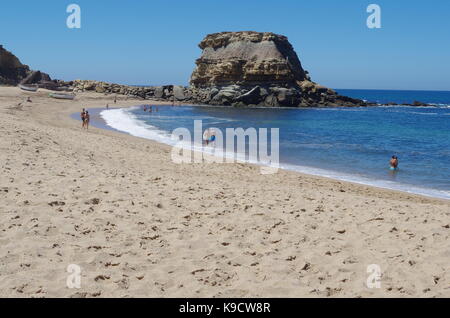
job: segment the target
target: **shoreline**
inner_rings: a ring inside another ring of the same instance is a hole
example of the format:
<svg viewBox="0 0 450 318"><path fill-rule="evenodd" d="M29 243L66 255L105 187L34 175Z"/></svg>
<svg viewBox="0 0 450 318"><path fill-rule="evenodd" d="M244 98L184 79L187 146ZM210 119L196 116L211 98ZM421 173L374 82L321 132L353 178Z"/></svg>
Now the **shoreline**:
<svg viewBox="0 0 450 318"><path fill-rule="evenodd" d="M108 103L113 109L112 97L94 93L81 93L75 101L50 100L45 92L27 93L15 88L0 87L0 168L4 177L0 180L0 209L3 221L0 225L0 261L3 265L0 297L245 297L450 297L448 259L450 201L437 199L282 170L273 175L260 175L258 167L250 164L216 164L212 170L204 164L177 165L170 161L170 146L97 127L82 132L79 122L69 117L83 108L102 108ZM69 264L79 265L82 270L81 289L71 289L66 286ZM366 285L369 264L378 264L382 270L381 288L370 289ZM135 106L143 101L118 97L120 107ZM29 95L32 103L24 102Z"/></svg>
<svg viewBox="0 0 450 318"><path fill-rule="evenodd" d="M396 191L400 193L423 196L423 197L448 201L450 200L450 198L445 196L444 190L441 190L429 188L421 188L417 186L408 184L396 183L390 187L386 185L377 185L375 183L386 182L382 180L372 179L366 181L358 180L350 180L356 178L356 176L350 174L348 175L335 171L314 167L294 165L284 164L280 162L280 169L292 172L321 178L330 179L335 181L348 182L357 185L367 186L390 191ZM135 136L129 132L117 129L109 125L101 115L100 113L107 109L101 108L91 108L91 111L94 111L95 118L91 119L91 124L96 127L102 129L110 130L151 141L168 146L170 145L161 141L145 137ZM209 107L206 105L179 105L173 107L182 107L186 106L197 107ZM133 105L125 107L117 107L114 109L127 109L141 106L139 105ZM258 163L242 162L238 162L241 163L250 164L260 166ZM73 113L71 118L76 120L77 113ZM406 187L414 189L410 191L401 189ZM335 177L329 176L329 174L335 175ZM216 106L219 107L228 107L226 106ZM315 173L309 171L311 171L318 171ZM440 192L444 192L441 195Z"/></svg>

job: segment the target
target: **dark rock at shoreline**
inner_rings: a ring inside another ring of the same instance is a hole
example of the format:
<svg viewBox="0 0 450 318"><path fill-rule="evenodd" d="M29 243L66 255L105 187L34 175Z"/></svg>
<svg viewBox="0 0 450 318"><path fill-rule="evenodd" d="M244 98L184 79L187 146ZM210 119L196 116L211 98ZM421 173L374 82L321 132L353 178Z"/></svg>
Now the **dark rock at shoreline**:
<svg viewBox="0 0 450 318"><path fill-rule="evenodd" d="M414 101L413 103L408 106L426 106L424 107L432 106L432 105L418 101Z"/></svg>
<svg viewBox="0 0 450 318"><path fill-rule="evenodd" d="M433 105L425 103L419 101L415 101L412 103L404 103L398 104L400 103L389 102L383 105L388 106L407 106L424 107L428 107L433 106Z"/></svg>
<svg viewBox="0 0 450 318"><path fill-rule="evenodd" d="M173 86L173 94L174 98L178 101L182 101L186 99L186 94L185 92L186 88L182 86Z"/></svg>

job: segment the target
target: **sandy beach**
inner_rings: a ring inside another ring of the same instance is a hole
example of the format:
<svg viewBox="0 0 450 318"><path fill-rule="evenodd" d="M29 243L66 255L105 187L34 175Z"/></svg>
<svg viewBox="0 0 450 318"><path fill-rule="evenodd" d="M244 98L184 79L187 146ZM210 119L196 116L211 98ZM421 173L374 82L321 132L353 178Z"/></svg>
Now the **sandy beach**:
<svg viewBox="0 0 450 318"><path fill-rule="evenodd" d="M142 101L121 96L114 106L113 96L95 93L80 93L73 102L47 98L48 90L30 94L13 87L0 87L0 211L2 220L0 227L0 297L450 297L450 201L436 199L284 171L271 175L261 175L259 167L245 164L174 164L170 157L171 147L113 131L94 128L83 131L79 122L69 116L85 108L140 105ZM381 269L381 288L368 288L366 282L369 274L366 267L376 263ZM70 263L81 267L81 288L68 288L66 282ZM33 102L25 101L29 95Z"/></svg>

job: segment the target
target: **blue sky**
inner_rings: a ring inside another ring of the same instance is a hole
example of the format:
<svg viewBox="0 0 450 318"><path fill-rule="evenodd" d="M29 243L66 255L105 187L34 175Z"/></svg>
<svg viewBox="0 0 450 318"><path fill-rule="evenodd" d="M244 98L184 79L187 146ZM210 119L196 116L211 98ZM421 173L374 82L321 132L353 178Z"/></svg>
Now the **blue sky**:
<svg viewBox="0 0 450 318"><path fill-rule="evenodd" d="M330 0L280 0L276 1L258 0L165 0L94 0L45 0L39 1L2 1L0 8L0 44L17 55L25 65L48 72L52 77L68 80L79 78L100 80L130 84L178 84L187 85L196 60L201 52L197 45L207 33L245 30L268 31L288 36L305 68L310 72L313 80L327 86L337 88L349 88L450 90L450 0L421 1L417 0L373 0L369 1L351 0L342 1ZM66 25L66 7L73 2L81 6L82 13L82 29L68 29ZM382 29L368 29L366 25L366 7L372 3L380 4L382 11Z"/></svg>

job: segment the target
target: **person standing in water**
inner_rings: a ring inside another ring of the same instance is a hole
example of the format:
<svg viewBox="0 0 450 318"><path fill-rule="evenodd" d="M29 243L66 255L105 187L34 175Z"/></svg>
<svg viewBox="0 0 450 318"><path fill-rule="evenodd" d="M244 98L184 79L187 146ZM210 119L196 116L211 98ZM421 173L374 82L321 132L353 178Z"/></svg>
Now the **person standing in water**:
<svg viewBox="0 0 450 318"><path fill-rule="evenodd" d="M203 134L203 140L207 147L209 144L211 135L210 130L209 128L205 130Z"/></svg>
<svg viewBox="0 0 450 318"><path fill-rule="evenodd" d="M393 155L390 161L390 169L393 170L398 170L399 160L398 162L398 157L394 155Z"/></svg>

